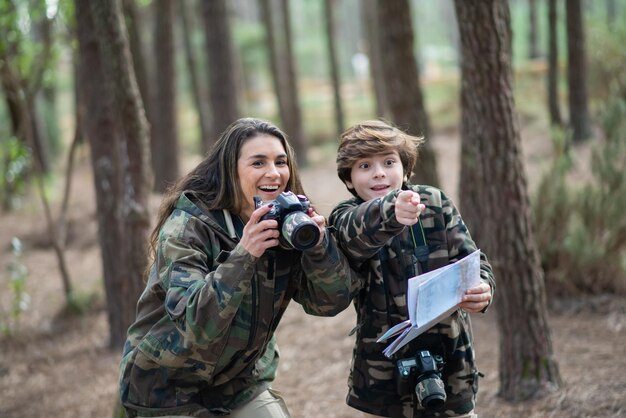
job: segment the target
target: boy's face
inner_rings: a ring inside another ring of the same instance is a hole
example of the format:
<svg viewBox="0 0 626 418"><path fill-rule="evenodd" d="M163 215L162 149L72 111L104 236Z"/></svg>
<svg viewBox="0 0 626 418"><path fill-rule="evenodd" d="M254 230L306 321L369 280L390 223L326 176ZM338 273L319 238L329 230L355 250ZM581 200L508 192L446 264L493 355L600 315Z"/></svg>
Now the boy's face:
<svg viewBox="0 0 626 418"><path fill-rule="evenodd" d="M352 165L351 172L351 181L346 181L347 187L354 189L360 198L366 201L376 198L382 197L392 190L401 188L404 177L403 166L399 155L396 150L387 154L367 156L358 160Z"/></svg>

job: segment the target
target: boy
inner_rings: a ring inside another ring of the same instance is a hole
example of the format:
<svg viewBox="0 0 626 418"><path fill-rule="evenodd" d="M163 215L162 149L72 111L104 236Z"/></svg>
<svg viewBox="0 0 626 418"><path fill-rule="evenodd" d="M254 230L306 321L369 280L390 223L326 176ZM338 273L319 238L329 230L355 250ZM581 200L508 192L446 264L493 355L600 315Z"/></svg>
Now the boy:
<svg viewBox="0 0 626 418"><path fill-rule="evenodd" d="M356 340L349 382L347 404L368 414L391 417L429 417L440 416L473 417L479 374L474 362L473 339L468 312L484 312L491 302L495 284L491 268L485 255L481 253L481 284L469 290L454 313L403 347L390 360L382 352L387 343L376 343L377 339L392 326L409 318L406 303L407 280L411 277L446 265L463 258L477 249L454 204L442 191L431 186L411 185L406 182L417 159L417 148L423 140L409 135L381 121L366 121L352 127L342 134L337 157L338 175L354 197L338 204L332 212L328 222L336 228L337 241L363 279L354 290L354 303L357 311ZM420 364L422 358L439 360L428 375L426 364ZM410 378L400 376L398 364L409 365ZM430 384L425 383L415 384L423 378ZM438 395L436 382L442 386Z"/></svg>

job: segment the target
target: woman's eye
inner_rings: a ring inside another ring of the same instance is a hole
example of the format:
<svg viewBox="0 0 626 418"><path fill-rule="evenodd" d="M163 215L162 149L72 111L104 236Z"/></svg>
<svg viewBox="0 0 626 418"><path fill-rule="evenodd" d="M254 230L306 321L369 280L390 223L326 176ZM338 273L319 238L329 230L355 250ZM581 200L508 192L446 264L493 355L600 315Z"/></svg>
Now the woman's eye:
<svg viewBox="0 0 626 418"><path fill-rule="evenodd" d="M257 160L252 163L252 166L256 167L260 167L264 164L263 161Z"/></svg>
<svg viewBox="0 0 626 418"><path fill-rule="evenodd" d="M276 165L279 166L286 166L288 165L286 160L280 160L276 162Z"/></svg>

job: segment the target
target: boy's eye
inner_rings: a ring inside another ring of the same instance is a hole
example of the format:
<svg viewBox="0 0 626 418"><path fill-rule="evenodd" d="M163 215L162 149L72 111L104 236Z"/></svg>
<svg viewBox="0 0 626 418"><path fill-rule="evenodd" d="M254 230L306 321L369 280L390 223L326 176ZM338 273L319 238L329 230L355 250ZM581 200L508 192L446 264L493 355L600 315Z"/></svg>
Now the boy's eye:
<svg viewBox="0 0 626 418"><path fill-rule="evenodd" d="M391 166L395 164L395 160L393 159L389 159L385 161L385 165L387 166Z"/></svg>
<svg viewBox="0 0 626 418"><path fill-rule="evenodd" d="M370 168L369 167L369 163L361 163L360 165L359 163L359 168L364 169Z"/></svg>

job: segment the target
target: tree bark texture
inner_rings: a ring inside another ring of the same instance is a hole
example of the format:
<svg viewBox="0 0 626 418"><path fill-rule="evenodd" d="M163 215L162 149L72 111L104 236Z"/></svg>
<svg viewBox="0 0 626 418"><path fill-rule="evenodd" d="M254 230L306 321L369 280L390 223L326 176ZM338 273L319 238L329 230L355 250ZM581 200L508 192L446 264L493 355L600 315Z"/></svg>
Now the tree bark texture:
<svg viewBox="0 0 626 418"><path fill-rule="evenodd" d="M426 137L426 141L420 149L419 159L413 172L412 181L416 183L427 184L435 186L439 185L435 156L429 141L432 139L429 119L426 112L413 45L413 32L409 0L378 0L378 19L379 37L385 93L390 110L392 121L397 127L413 135Z"/></svg>
<svg viewBox="0 0 626 418"><path fill-rule="evenodd" d="M239 118L239 101L234 60L234 49L231 37L230 26L230 18L225 0L214 0L210 1L202 1L202 12L204 20L205 36L208 60L209 76L209 92L213 124L217 134L225 130L228 125Z"/></svg>
<svg viewBox="0 0 626 418"><path fill-rule="evenodd" d="M366 52L368 57L370 77L375 99L375 110L377 118L387 118L389 113L382 73L382 61L380 49L377 10L377 0L363 0L361 4L362 12L362 25L365 31L366 45Z"/></svg>
<svg viewBox="0 0 626 418"><path fill-rule="evenodd" d="M300 166L304 166L307 161L307 151L308 145L304 130L299 97L299 92L297 78L297 67L292 45L293 39L289 4L289 0L280 0L281 7L282 25L284 32L284 58L283 65L285 66L286 84L284 92L285 94L287 108L290 109L290 117L288 121L284 121L286 133L290 136L292 145L296 153L297 162Z"/></svg>
<svg viewBox="0 0 626 418"><path fill-rule="evenodd" d="M499 292L495 302L501 339L500 362L500 396L515 402L560 386L560 376L553 355L550 332L546 318L547 314L544 281L531 224L527 183L522 165L520 131L516 120L512 86L511 53L511 28L507 0L454 0L462 45L461 130L462 141L461 204L464 217L477 243L489 256L497 279Z"/></svg>
<svg viewBox="0 0 626 418"><path fill-rule="evenodd" d="M561 126L562 122L559 102L558 85L559 72L558 63L558 46L557 23L557 0L548 0L548 61L548 76L547 81L548 103L551 124L557 126Z"/></svg>
<svg viewBox="0 0 626 418"><path fill-rule="evenodd" d="M151 141L152 168L154 175L154 191L162 193L179 178L179 157L178 134L176 112L176 79L173 24L174 18L174 0L155 0L156 12L154 47L156 62L156 89L154 109L153 131Z"/></svg>
<svg viewBox="0 0 626 418"><path fill-rule="evenodd" d="M537 10L537 0L528 0L529 16L529 25L528 34L529 48L528 55L530 59L535 59L540 57L538 37Z"/></svg>
<svg viewBox="0 0 626 418"><path fill-rule="evenodd" d="M76 8L80 49L80 83L83 88L86 108L85 119L86 133L91 144L98 211L98 220L110 332L110 348L120 349L124 343L128 327L135 319L136 302L143 288L143 279L147 263L147 235L149 223L147 199L150 184L149 167L148 128L131 64L130 55L119 4L114 0L95 0L91 2L77 2Z"/></svg>
<svg viewBox="0 0 626 418"><path fill-rule="evenodd" d="M591 126L588 108L587 79L586 81L587 71L584 26L581 0L566 0L567 32L568 63L569 115L569 124L572 129L573 141L579 142L589 138L591 134Z"/></svg>
<svg viewBox="0 0 626 418"><path fill-rule="evenodd" d="M301 109L298 96L295 73L295 69L291 49L291 41L286 41L291 35L288 4L280 3L280 7L271 0L259 0L261 15L266 32L266 40L268 47L271 76L276 98L283 131L291 138L290 142L295 151L297 162L301 165L306 164L306 143L302 121ZM278 23L274 20L274 16L282 16Z"/></svg>
<svg viewBox="0 0 626 418"><path fill-rule="evenodd" d="M154 100L154 94L153 89L154 81L153 72L154 74L153 66L149 65L146 56L146 47L142 33L142 29L145 25L146 21L145 16L141 14L137 7L136 0L123 0L123 7L126 24L128 32L130 49L137 82L142 99L148 123L151 127L154 119L152 107ZM150 128L151 136L154 130Z"/></svg>
<svg viewBox="0 0 626 418"><path fill-rule="evenodd" d="M324 0L324 19L326 26L327 47L329 60L329 66L333 89L334 114L335 118L337 136L339 137L343 131L345 126L342 102L340 75L335 42L336 33L335 26L335 19L334 8L337 1L331 0Z"/></svg>
<svg viewBox="0 0 626 418"><path fill-rule="evenodd" d="M198 64L192 43L191 36L194 27L188 6L188 2L180 1L178 7L181 23L181 30L184 46L186 63L192 90L191 92L197 112L200 129L200 138L199 145L202 155L205 155L212 145L212 135L214 135L212 125L207 107L206 96L202 93L205 91L200 80L198 73Z"/></svg>

